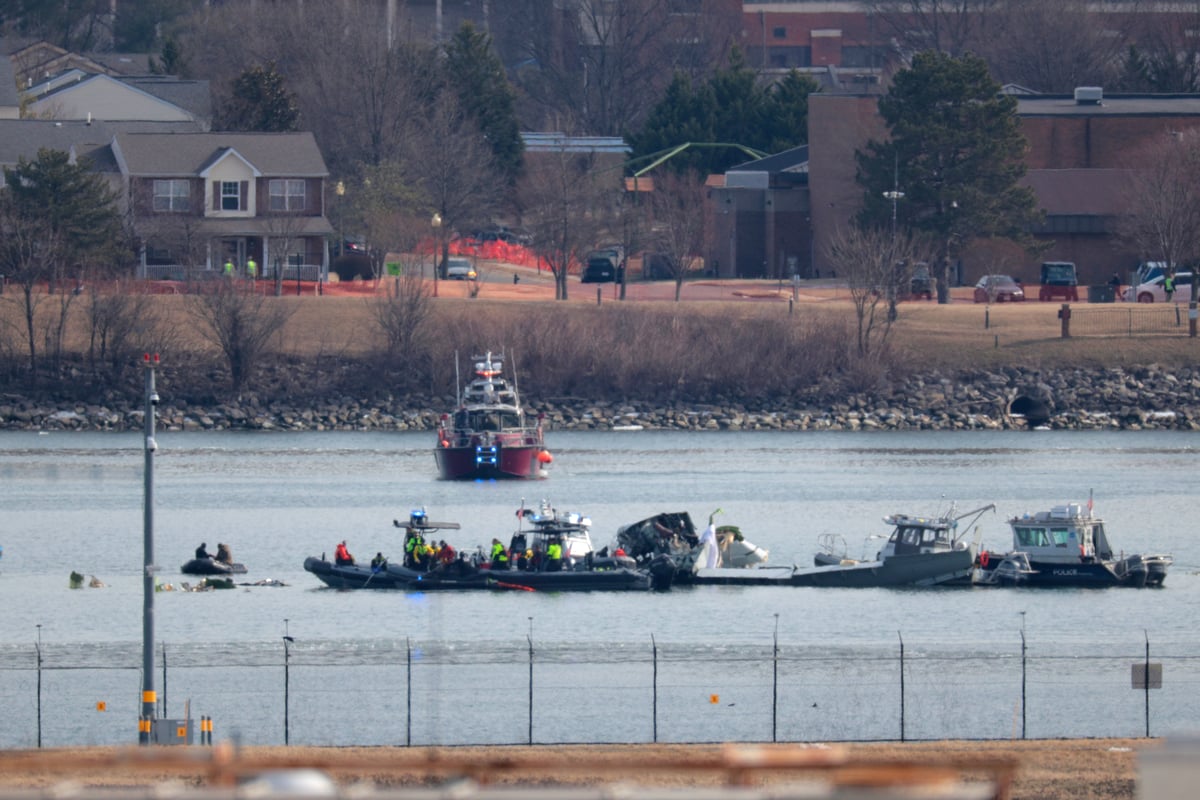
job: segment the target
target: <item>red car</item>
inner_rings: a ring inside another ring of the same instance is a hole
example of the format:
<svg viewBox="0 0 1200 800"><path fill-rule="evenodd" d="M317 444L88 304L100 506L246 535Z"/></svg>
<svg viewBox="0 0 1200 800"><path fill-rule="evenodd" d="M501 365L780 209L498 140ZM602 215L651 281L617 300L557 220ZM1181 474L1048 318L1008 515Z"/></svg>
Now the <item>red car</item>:
<svg viewBox="0 0 1200 800"><path fill-rule="evenodd" d="M1024 291L1020 283L1010 276L1004 275L986 275L981 278L974 288L974 303L992 303L1025 301Z"/></svg>

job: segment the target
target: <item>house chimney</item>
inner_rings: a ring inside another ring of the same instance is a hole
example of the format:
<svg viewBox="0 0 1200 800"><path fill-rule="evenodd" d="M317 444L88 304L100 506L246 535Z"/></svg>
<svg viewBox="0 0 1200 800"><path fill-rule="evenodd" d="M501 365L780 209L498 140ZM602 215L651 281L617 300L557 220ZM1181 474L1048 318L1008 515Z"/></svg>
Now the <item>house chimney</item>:
<svg viewBox="0 0 1200 800"><path fill-rule="evenodd" d="M1074 98L1077 105L1100 105L1103 97L1103 91L1102 87L1077 87L1074 91Z"/></svg>

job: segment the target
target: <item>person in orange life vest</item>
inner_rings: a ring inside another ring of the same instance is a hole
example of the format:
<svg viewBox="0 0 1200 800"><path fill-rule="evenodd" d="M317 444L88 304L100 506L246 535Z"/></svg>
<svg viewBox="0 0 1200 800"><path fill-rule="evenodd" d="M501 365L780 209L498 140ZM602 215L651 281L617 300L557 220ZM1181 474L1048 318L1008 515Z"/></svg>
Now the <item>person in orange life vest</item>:
<svg viewBox="0 0 1200 800"><path fill-rule="evenodd" d="M355 565L355 558L349 553L345 541L341 541L337 546L335 552L335 563L338 565Z"/></svg>

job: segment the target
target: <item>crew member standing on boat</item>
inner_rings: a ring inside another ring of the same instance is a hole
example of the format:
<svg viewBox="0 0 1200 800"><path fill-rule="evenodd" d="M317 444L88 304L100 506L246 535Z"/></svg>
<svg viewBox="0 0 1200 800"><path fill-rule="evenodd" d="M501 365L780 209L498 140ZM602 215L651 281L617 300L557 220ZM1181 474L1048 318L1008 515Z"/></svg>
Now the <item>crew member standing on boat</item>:
<svg viewBox="0 0 1200 800"><path fill-rule="evenodd" d="M491 555L492 569L508 569L508 555L502 543L497 538L493 538L491 550Z"/></svg>
<svg viewBox="0 0 1200 800"><path fill-rule="evenodd" d="M416 528L409 528L405 544L405 565L414 569L420 568L421 563L424 550L424 543L423 538L420 533Z"/></svg>
<svg viewBox="0 0 1200 800"><path fill-rule="evenodd" d="M199 560L204 559L210 559L211 555L207 552L206 547L206 543L202 542L200 546L195 550L195 558Z"/></svg>
<svg viewBox="0 0 1200 800"><path fill-rule="evenodd" d="M553 539L547 548L546 555L547 558L546 571L561 571L562 567L562 545L560 539Z"/></svg>
<svg viewBox="0 0 1200 800"><path fill-rule="evenodd" d="M335 552L335 563L340 566L355 565L355 559L350 553L347 548L346 542L344 540L337 545Z"/></svg>

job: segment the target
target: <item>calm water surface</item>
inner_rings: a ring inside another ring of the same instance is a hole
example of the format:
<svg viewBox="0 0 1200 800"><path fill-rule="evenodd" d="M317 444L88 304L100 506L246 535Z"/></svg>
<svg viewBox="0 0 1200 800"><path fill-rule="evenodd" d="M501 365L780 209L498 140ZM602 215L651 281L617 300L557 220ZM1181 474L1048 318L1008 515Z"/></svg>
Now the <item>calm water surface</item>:
<svg viewBox="0 0 1200 800"><path fill-rule="evenodd" d="M199 542L227 542L250 570L245 579L278 578L289 586L224 593L158 595L156 627L165 640L275 639L283 629L312 638L353 638L402 635L461 639L526 637L530 619L544 637L606 641L618 638L710 639L713 626L729 636L759 637L775 626L786 639L887 637L899 629L912 636L960 635L981 625L1056 636L1088 635L1101 622L1108 635L1191 636L1200 601L1200 548L1189 481L1200 463L1194 437L1178 433L683 433L647 432L554 434L549 438L555 458L550 479L530 483L450 483L435 479L429 434L277 433L161 433L155 464L155 557L165 581L181 581L178 570ZM390 521L424 505L432 518L459 522L463 529L445 534L453 545L469 548L512 533L517 507L542 500L592 516L597 547L609 542L620 525L666 510L688 510L699 523L714 511L770 551L772 564L809 563L821 533L842 533L853 551L877 548L866 536L888 532L880 519L891 512L932 513L954 502L963 511L994 501L998 510L980 519L985 546L1001 551L1010 545L1005 518L1070 501L1085 501L1091 489L1117 549L1174 553L1176 561L1163 592L878 591L708 587L651 595L413 595L329 592L301 568L304 556L326 553L343 537L360 558L380 550L398 559L402 538ZM0 483L5 509L0 589L8 613L0 615L0 642L31 641L40 623L42 637L65 641L140 641L143 543L143 453L140 434L11 434L0 435ZM70 570L97 576L110 586L107 591L65 591Z"/></svg>

